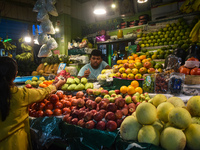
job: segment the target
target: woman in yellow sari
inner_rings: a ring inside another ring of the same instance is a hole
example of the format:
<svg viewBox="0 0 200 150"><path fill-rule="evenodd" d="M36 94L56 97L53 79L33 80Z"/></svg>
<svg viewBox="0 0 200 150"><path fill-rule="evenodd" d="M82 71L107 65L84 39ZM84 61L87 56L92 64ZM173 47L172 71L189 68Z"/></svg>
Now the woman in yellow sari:
<svg viewBox="0 0 200 150"><path fill-rule="evenodd" d="M63 80L61 80L54 85L51 85L43 89L27 89L26 87L22 88L15 87L13 82L17 74L18 70L17 64L14 59L7 57L0 57L0 150L26 150L31 149L30 134L28 107L31 103L37 102L43 99L49 94L56 91L56 89L64 84L66 82Z"/></svg>

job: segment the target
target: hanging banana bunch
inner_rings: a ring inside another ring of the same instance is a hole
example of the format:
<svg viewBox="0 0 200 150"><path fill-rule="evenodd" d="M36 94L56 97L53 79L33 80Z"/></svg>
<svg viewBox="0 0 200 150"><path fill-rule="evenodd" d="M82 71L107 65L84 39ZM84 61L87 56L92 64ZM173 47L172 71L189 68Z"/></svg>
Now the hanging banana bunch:
<svg viewBox="0 0 200 150"><path fill-rule="evenodd" d="M200 11L200 0L186 0L181 6L180 8L181 12L185 13L189 13L197 11Z"/></svg>
<svg viewBox="0 0 200 150"><path fill-rule="evenodd" d="M195 25L190 33L190 35L189 35L191 39L192 42L200 42L200 19Z"/></svg>
<svg viewBox="0 0 200 150"><path fill-rule="evenodd" d="M25 43L23 38L21 38L18 40L21 44L21 48L25 51L31 51L32 49L33 48L29 45Z"/></svg>
<svg viewBox="0 0 200 150"><path fill-rule="evenodd" d="M31 60L32 56L33 55L29 52L26 52L19 54L15 56L15 59L19 61L26 61Z"/></svg>
<svg viewBox="0 0 200 150"><path fill-rule="evenodd" d="M16 46L11 44L10 42L2 42L4 46L5 49L8 50L12 50L16 48Z"/></svg>

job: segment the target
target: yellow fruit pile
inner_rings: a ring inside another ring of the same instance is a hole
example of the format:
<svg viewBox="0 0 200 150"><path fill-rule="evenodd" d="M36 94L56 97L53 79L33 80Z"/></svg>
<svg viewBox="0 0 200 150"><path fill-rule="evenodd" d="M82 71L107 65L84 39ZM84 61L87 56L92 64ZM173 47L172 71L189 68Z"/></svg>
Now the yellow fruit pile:
<svg viewBox="0 0 200 150"><path fill-rule="evenodd" d="M117 65L114 65L114 67L113 72L114 72L116 77L119 77L123 79L140 79L142 78L142 74L149 73L155 73L155 69L151 66L153 66L153 64L151 64L151 58L146 58L146 55L137 56L139 55L136 54L132 54L134 55L128 56L128 58L123 60L119 60L117 61Z"/></svg>
<svg viewBox="0 0 200 150"><path fill-rule="evenodd" d="M123 94L133 95L134 94L137 92L140 94L144 93L143 92L143 90L140 86L139 88L139 82L135 80L134 79L128 87L127 86L123 86L120 88L120 92Z"/></svg>
<svg viewBox="0 0 200 150"><path fill-rule="evenodd" d="M157 146L161 146L163 148L167 150L178 150L176 149L182 150L186 148L193 150L200 149L200 129L199 131L200 125L200 96L194 96L190 98L185 106L184 102L180 98L176 97L172 97L167 99L165 95L158 94L147 102L143 102L137 106L136 111L132 115L125 118L120 127L120 134L123 140L132 140L137 141L141 143L146 143L153 144Z"/></svg>

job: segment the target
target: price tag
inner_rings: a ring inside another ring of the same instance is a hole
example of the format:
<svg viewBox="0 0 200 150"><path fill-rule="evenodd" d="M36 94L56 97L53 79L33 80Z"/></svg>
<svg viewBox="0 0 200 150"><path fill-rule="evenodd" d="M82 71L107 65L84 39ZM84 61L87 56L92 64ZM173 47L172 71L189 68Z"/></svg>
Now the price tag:
<svg viewBox="0 0 200 150"><path fill-rule="evenodd" d="M57 74L59 74L61 70L64 70L66 66L66 63L60 63L59 68L58 66Z"/></svg>
<svg viewBox="0 0 200 150"><path fill-rule="evenodd" d="M152 77L148 76L146 78L146 85L149 86L150 86L151 82L151 78Z"/></svg>

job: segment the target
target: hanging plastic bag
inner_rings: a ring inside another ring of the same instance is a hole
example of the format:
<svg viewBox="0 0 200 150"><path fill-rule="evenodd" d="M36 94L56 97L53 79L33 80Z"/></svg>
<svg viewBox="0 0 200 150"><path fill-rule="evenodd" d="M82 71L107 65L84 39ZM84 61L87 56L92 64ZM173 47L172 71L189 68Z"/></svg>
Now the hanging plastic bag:
<svg viewBox="0 0 200 150"><path fill-rule="evenodd" d="M47 48L50 50L56 49L58 46L58 45L55 39L51 37L51 39L50 37L48 41L47 42Z"/></svg>
<svg viewBox="0 0 200 150"><path fill-rule="evenodd" d="M48 35L45 33L41 33L40 35L39 33L38 40L39 45L42 45L47 43L48 39Z"/></svg>
<svg viewBox="0 0 200 150"><path fill-rule="evenodd" d="M56 9L54 5L50 3L47 3L46 5L46 9L50 15L51 14L53 16L58 16L57 10Z"/></svg>
<svg viewBox="0 0 200 150"><path fill-rule="evenodd" d="M34 12L39 12L40 9L45 6L45 0L37 0L34 6L33 11Z"/></svg>
<svg viewBox="0 0 200 150"><path fill-rule="evenodd" d="M53 26L51 21L49 20L45 20L45 21L41 23L43 33L51 34L55 34L55 30Z"/></svg>
<svg viewBox="0 0 200 150"><path fill-rule="evenodd" d="M48 49L47 44L43 44L40 49L38 55L38 57L48 57L52 55L52 54L51 50Z"/></svg>
<svg viewBox="0 0 200 150"><path fill-rule="evenodd" d="M56 0L47 0L47 3L49 3L54 5L56 2Z"/></svg>
<svg viewBox="0 0 200 150"><path fill-rule="evenodd" d="M47 10L46 11L45 7L42 7L39 11L37 15L37 21L44 22L42 21L49 20L49 16Z"/></svg>

